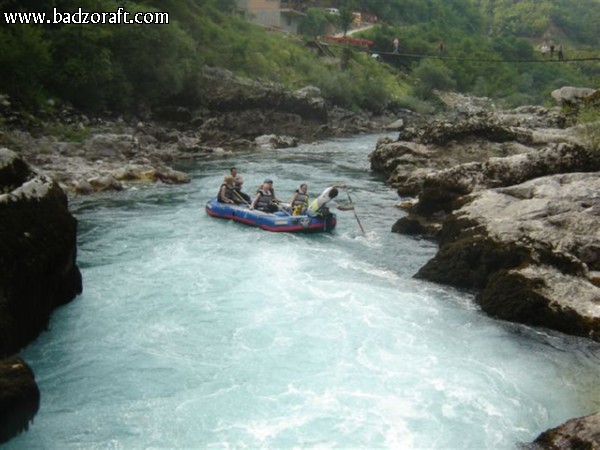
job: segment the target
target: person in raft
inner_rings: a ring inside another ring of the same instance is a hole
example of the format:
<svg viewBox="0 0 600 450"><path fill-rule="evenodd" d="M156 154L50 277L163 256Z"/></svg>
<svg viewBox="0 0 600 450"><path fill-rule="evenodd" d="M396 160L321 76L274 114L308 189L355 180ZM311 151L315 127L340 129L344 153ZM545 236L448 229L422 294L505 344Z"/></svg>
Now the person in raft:
<svg viewBox="0 0 600 450"><path fill-rule="evenodd" d="M290 210L293 216L306 214L306 209L308 208L309 202L308 187L306 183L302 183L296 191L292 197L290 204Z"/></svg>
<svg viewBox="0 0 600 450"><path fill-rule="evenodd" d="M241 175L237 175L234 179L233 185L234 193L234 197L242 203L249 205L252 199L249 195L241 191L244 183L244 179Z"/></svg>
<svg viewBox="0 0 600 450"><path fill-rule="evenodd" d="M270 179L266 179L257 192L255 197L250 205L250 209L257 209L261 211L268 212L276 212L281 208L277 205L280 201L275 197L273 186L273 181Z"/></svg>
<svg viewBox="0 0 600 450"><path fill-rule="evenodd" d="M235 200L234 191L234 177L229 175L224 177L224 181L221 186L218 193L217 198L218 202L232 204L239 203Z"/></svg>
<svg viewBox="0 0 600 450"><path fill-rule="evenodd" d="M336 207L343 211L354 209L354 205L339 205L332 200L339 194L338 188L343 188L346 186L335 186L335 185L325 189L319 196L310 203L305 214L312 217L323 217L327 215L331 207Z"/></svg>
<svg viewBox="0 0 600 450"><path fill-rule="evenodd" d="M230 167L230 174L234 179L234 188L235 192L234 195L241 197L246 203L250 203L251 197L247 194L242 191L242 187L244 180L242 176L238 174L238 171L236 167Z"/></svg>

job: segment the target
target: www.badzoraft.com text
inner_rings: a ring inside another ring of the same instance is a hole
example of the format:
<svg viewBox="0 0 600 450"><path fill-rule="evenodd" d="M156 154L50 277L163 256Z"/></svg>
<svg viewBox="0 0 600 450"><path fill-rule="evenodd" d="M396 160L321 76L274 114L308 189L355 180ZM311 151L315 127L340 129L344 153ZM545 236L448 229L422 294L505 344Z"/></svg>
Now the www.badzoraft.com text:
<svg viewBox="0 0 600 450"><path fill-rule="evenodd" d="M80 8L74 12L69 12L59 11L54 7L52 13L38 12L4 12L4 20L6 24L169 24L169 14L165 12L142 12L130 13L121 7L113 12L90 12L84 11Z"/></svg>

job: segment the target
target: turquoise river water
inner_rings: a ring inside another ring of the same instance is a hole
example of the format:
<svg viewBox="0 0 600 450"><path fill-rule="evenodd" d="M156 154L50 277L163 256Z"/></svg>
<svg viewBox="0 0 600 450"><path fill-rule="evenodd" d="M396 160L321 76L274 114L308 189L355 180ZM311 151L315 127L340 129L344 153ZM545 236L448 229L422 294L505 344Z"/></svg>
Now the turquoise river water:
<svg viewBox="0 0 600 450"><path fill-rule="evenodd" d="M379 136L371 135L321 142L285 150L252 152L187 165L191 184L133 189L100 197L73 199L70 206L79 223L79 263L84 279L84 294L53 314L50 329L22 353L34 370L42 393L41 408L29 431L7 443L7 449L253 448L513 449L568 419L600 410L599 387L600 347L587 340L495 320L478 310L471 294L411 278L436 251L435 243L390 233L391 226L401 214L396 193L369 169L368 155ZM273 177L278 196L288 200L298 184L306 180L313 195L334 182L349 184L357 215L368 234L364 237L352 212L338 212L338 226L332 234L304 235L274 233L206 216L203 204L214 194L232 164L246 177L245 191L252 191L264 177Z"/></svg>

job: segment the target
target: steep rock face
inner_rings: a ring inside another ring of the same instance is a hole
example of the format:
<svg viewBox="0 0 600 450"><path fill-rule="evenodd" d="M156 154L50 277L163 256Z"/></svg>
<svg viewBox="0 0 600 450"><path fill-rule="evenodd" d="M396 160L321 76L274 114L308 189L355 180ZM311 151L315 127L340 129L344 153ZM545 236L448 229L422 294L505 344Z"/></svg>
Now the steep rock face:
<svg viewBox="0 0 600 450"><path fill-rule="evenodd" d="M502 158L490 158L486 161L460 165L444 170L429 174L423 181L416 213L427 214L442 210L446 212L453 210L459 197L483 189L515 185L534 178L547 175L574 172L594 172L600 170L600 153L592 151L579 145L562 143L563 144L552 144L537 151L532 151Z"/></svg>
<svg viewBox="0 0 600 450"><path fill-rule="evenodd" d="M288 92L283 85L272 83L267 84L237 77L227 70L206 67L202 75L202 86L203 90L202 101L206 107L223 112L246 110L266 110L273 109L298 115L300 117L323 122L327 120L327 109L318 89L313 87L305 88L296 92Z"/></svg>
<svg viewBox="0 0 600 450"><path fill-rule="evenodd" d="M372 168L388 174L388 182L398 187L399 194L419 196L417 202L403 202L410 212L393 226L393 232L434 236L440 243L439 253L417 273L417 277L477 291L476 300L488 314L502 319L555 329L600 341L600 292L598 284L600 265L599 205L600 153L585 145L577 128L566 129L554 128L564 123L557 114L542 107L512 112L480 113L456 119L434 121L416 131L404 133L399 141L382 140L371 156Z"/></svg>
<svg viewBox="0 0 600 450"><path fill-rule="evenodd" d="M599 91L567 88L552 95L560 104L569 104L569 111L536 107L526 107L511 111L481 112L480 108L461 109L449 104L458 113L453 120L434 120L419 129L407 127L395 143L390 139L381 140L370 157L372 169L384 173L401 196L419 197L416 201L404 201L399 205L409 212L392 227L393 232L434 237L440 242L439 252L415 276L476 291L476 302L490 315L507 320L544 327L600 341L600 154L586 127L572 126L575 111L582 100L588 107L598 107ZM559 427L542 433L529 448L537 450L600 449L600 414L571 420Z"/></svg>
<svg viewBox="0 0 600 450"><path fill-rule="evenodd" d="M575 130L556 128L562 126L564 119L554 110L530 107L510 111L482 112L472 115L459 115L451 119L437 119L419 127L407 127L400 135L398 140L384 139L380 140L375 149L369 156L372 169L386 175L390 184L397 188L400 196L420 196L425 180L437 171L444 170L460 164L481 163L492 158L501 158L535 152L549 145L562 143L579 144L580 140ZM472 171L480 170L478 166L473 166Z"/></svg>
<svg viewBox="0 0 600 450"><path fill-rule="evenodd" d="M49 317L55 308L73 299L82 289L81 275L76 264L76 220L68 211L66 196L56 183L46 177L34 174L16 153L0 147L0 358L13 354L32 340L47 327ZM13 358L0 360L0 442L7 440L27 427L39 407L39 392L31 371L23 361Z"/></svg>
<svg viewBox="0 0 600 450"><path fill-rule="evenodd" d="M0 354L8 354L17 350L37 336L46 326L52 310L74 298L82 289L80 272L76 264L76 220L68 211L67 198L55 182L43 176L37 175L28 170L21 159L8 149L0 149L0 228L0 317L2 321L1 329L4 337L0 342Z"/></svg>
<svg viewBox="0 0 600 450"><path fill-rule="evenodd" d="M202 139L206 141L225 141L233 136L252 140L258 136L268 134L281 134L297 136L312 136L321 126L327 127L329 116L327 106L318 88L309 86L297 91L290 91L280 84L263 82L237 76L227 70L206 66L199 76L200 96L191 105L187 116L182 116L181 107L174 112L165 107L165 113L159 113L157 118L182 123L192 123L199 127Z"/></svg>
<svg viewBox="0 0 600 450"><path fill-rule="evenodd" d="M600 340L600 294L598 290L600 243L598 221L600 153L587 146L579 127L563 128L568 120L557 111L531 106L512 111L478 111L472 114L458 113L453 119L433 120L417 129L405 128L397 142L384 138L370 156L372 168L388 175L388 182L397 187L400 195L418 196L417 202L402 202L410 212L393 226L393 232L434 236L440 243L439 253L418 272L417 277L478 291L476 300L489 315L508 320L546 327Z"/></svg>
<svg viewBox="0 0 600 450"><path fill-rule="evenodd" d="M600 172L588 173L572 173L543 177L505 188L482 190L470 196L467 202L447 218L440 233L440 252L417 273L418 277L461 287L481 290L475 299L489 315L508 320L551 328L600 341L600 287L593 284L591 274L600 269Z"/></svg>

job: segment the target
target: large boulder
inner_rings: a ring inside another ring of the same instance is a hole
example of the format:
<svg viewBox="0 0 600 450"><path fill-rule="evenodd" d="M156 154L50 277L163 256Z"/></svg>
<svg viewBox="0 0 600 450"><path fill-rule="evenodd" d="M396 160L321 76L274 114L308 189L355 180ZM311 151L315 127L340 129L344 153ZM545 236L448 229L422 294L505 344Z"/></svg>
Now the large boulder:
<svg viewBox="0 0 600 450"><path fill-rule="evenodd" d="M446 219L439 235L441 251L417 273L417 277L469 289L478 289L476 301L491 315L502 319L550 328L600 341L600 287L594 284L591 274L600 269L600 239L598 195L600 191L600 172L563 174L538 178L521 184L504 188L483 190L471 195L463 206L455 211Z"/></svg>
<svg viewBox="0 0 600 450"><path fill-rule="evenodd" d="M54 181L27 168L17 154L3 147L0 152L0 327L4 338L0 340L0 354L11 354L29 342L45 329L53 309L73 299L82 289L81 275L76 264L76 238L77 220L69 213L66 196Z"/></svg>
<svg viewBox="0 0 600 450"><path fill-rule="evenodd" d="M50 315L55 308L68 302L82 291L82 281L80 272L76 264L76 219L69 213L66 195L52 179L32 171L16 153L0 147L0 358L13 354L30 342L47 328ZM24 363L14 359L0 360L0 443L28 427L28 423L36 413L39 403L39 394L31 372Z"/></svg>
<svg viewBox="0 0 600 450"><path fill-rule="evenodd" d="M294 92L289 91L282 85L275 83L266 83L235 76L232 72L222 69L206 67L201 75L202 91L201 99L204 106L210 110L218 112L226 112L246 110L276 110L293 114L310 121L327 122L327 112L325 101L321 98L319 88L309 87Z"/></svg>
<svg viewBox="0 0 600 450"><path fill-rule="evenodd" d="M501 158L495 157L482 162L474 162L455 166L451 168L428 174L422 181L419 199L416 209L417 213L428 214L443 210L448 213L455 208L459 197L482 189L515 185L534 178L547 175L574 172L592 172L600 170L600 152L595 152L578 144L552 144L540 150L531 151Z"/></svg>
<svg viewBox="0 0 600 450"><path fill-rule="evenodd" d="M600 412L586 416L572 419L557 427L546 431L536 438L532 450L574 450L578 449L585 450L596 450L600 449Z"/></svg>
<svg viewBox="0 0 600 450"><path fill-rule="evenodd" d="M488 141L501 143L503 142L514 141L526 144L531 142L531 133L526 129L507 125L500 120L501 116L482 112L477 114L466 116L463 120L457 121L452 120L435 122L429 124L420 130L420 142L427 144L443 145L453 140L460 140L470 136L474 136L484 139Z"/></svg>
<svg viewBox="0 0 600 450"><path fill-rule="evenodd" d="M389 184L397 188L400 196L416 196L420 194L424 180L434 172L447 169L460 164L471 163L482 163L491 158L499 158L537 151L551 144L563 143L577 145L581 144L581 130L574 128L564 128L565 118L558 109L548 109L540 107L522 107L514 110L482 111L471 114L456 114L452 116L433 119L415 126L407 125L396 141L386 137L379 141L375 149L369 156L372 169L385 175Z"/></svg>
<svg viewBox="0 0 600 450"><path fill-rule="evenodd" d="M518 111L513 114L480 113L455 121L433 121L415 132L402 134L401 138L412 137L413 141L387 139L380 141L371 156L372 167L389 175L387 180L397 186L399 193L418 195L418 202L410 202L409 214L399 219L392 231L410 234L431 235L441 244L437 255L418 271L416 277L477 291L476 300L488 314L502 319L555 329L567 333L600 340L600 289L598 282L600 267L600 248L598 196L600 189L600 153L583 144L576 129L550 129L545 127L562 122L557 117L538 108ZM525 129L527 113L533 126ZM515 153L502 155L507 149Z"/></svg>
<svg viewBox="0 0 600 450"><path fill-rule="evenodd" d="M555 90L551 92L551 96L558 104L563 105L570 105L577 104L591 96L596 93L596 89L575 87L570 86L566 86Z"/></svg>
<svg viewBox="0 0 600 450"><path fill-rule="evenodd" d="M28 429L29 422L32 421L39 408L40 400L40 393L32 371L29 367L21 358L13 356L0 361L0 444L7 441L16 435Z"/></svg>

